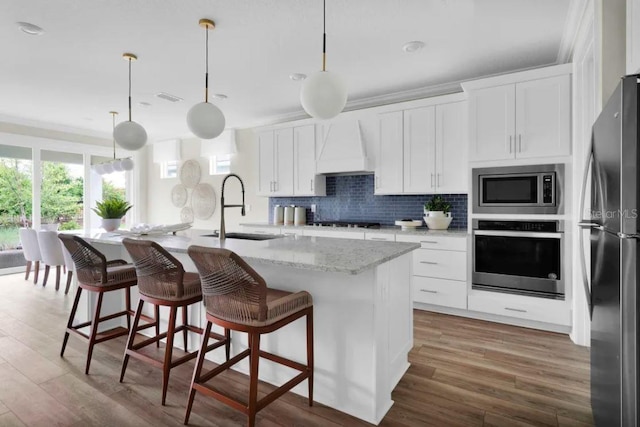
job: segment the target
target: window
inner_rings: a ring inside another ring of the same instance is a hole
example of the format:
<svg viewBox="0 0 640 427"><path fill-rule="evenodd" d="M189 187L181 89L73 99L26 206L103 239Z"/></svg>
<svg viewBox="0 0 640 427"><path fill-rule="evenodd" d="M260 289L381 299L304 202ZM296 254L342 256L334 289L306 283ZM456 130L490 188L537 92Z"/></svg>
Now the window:
<svg viewBox="0 0 640 427"><path fill-rule="evenodd" d="M209 170L210 175L220 175L224 174L225 175L231 172L230 165L231 167L231 154L222 155L214 156L210 157L210 161L209 166L210 172Z"/></svg>
<svg viewBox="0 0 640 427"><path fill-rule="evenodd" d="M173 178L177 177L178 171L178 161L165 161L167 162L162 162L160 163L161 173L161 178Z"/></svg>

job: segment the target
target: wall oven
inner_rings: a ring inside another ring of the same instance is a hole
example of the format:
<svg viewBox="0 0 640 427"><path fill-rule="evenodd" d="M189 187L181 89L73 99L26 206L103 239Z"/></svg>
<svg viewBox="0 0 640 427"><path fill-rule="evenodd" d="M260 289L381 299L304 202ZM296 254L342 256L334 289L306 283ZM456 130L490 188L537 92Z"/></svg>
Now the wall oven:
<svg viewBox="0 0 640 427"><path fill-rule="evenodd" d="M547 165L535 165L487 168L474 168L472 172L473 180L473 213L516 214L557 214L562 213L563 203L564 164L549 164Z"/></svg>
<svg viewBox="0 0 640 427"><path fill-rule="evenodd" d="M565 290L563 259L563 243L564 237L562 221L525 221L481 220L475 219L473 223L473 260L472 289L510 293L564 300Z"/></svg>

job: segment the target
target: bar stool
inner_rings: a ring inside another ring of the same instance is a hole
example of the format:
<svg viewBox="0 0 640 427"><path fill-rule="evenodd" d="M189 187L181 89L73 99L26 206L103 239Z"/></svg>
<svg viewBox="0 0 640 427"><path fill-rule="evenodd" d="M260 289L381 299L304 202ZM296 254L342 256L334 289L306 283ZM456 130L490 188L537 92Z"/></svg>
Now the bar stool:
<svg viewBox="0 0 640 427"><path fill-rule="evenodd" d="M34 270L34 279L33 283L36 284L38 279L40 264L42 258L37 237L37 233L34 229L26 228L19 228L19 234L24 256L27 262L25 276L25 280L28 280L32 265Z"/></svg>
<svg viewBox="0 0 640 427"><path fill-rule="evenodd" d="M199 352L187 353L187 337L189 331L202 334L202 328L189 324L187 309L189 305L203 301L199 277L197 273L185 272L182 263L153 241L124 238L123 243L133 260L137 275L140 298L125 351L120 378L122 383L130 356L162 369L163 373L162 405L165 405L169 377L171 369L195 358ZM169 307L168 330L160 335L158 325L155 336L134 344L137 331L149 325L138 326L145 301L154 305L157 320L160 306ZM164 361L160 361L140 352L142 348L154 343L159 346L159 340L166 338ZM207 347L209 351L224 345L228 361L230 349L230 332L225 328L225 336L210 332L210 327L206 335L219 341ZM174 334L183 331L184 350L187 354L174 360L172 358ZM176 327L177 310L182 306L182 325Z"/></svg>
<svg viewBox="0 0 640 427"><path fill-rule="evenodd" d="M133 313L130 306L130 288L137 284L135 268L123 260L117 260L107 261L104 255L80 237L71 235L59 234L59 238L71 255L74 262L78 286L71 312L68 321L60 355L62 358L71 332L79 335L89 340L89 345L85 373L88 375L93 349L96 344L128 334ZM83 289L97 293L97 299L92 320L73 325L81 294ZM102 317L100 315L104 292L125 289L126 306L125 310ZM117 318L126 315L127 328L121 327L98 333L98 326L101 322ZM88 335L79 330L86 327L91 327Z"/></svg>
<svg viewBox="0 0 640 427"><path fill-rule="evenodd" d="M40 250L42 256L42 260L45 265L45 269L43 282L43 286L47 286L46 285L51 267L56 267L56 283L55 287L56 291L59 290L61 270L61 266L65 264L63 253L63 248L59 239L56 231L42 230L37 232L37 237Z"/></svg>
<svg viewBox="0 0 640 427"><path fill-rule="evenodd" d="M314 371L313 348L313 304L311 295L303 290L295 293L268 288L264 279L239 256L230 250L195 246L190 246L187 251L199 271L206 308L207 324L193 375L184 423L188 423L196 391L214 398L225 404L245 413L248 417L248 427L254 426L257 412L304 380L308 380L308 398L309 406L313 405L313 379ZM260 350L260 336L274 331L304 316L306 317L307 353L307 361L306 365ZM202 372L204 357L208 351L206 335L210 330L213 323L232 330L248 333L249 348L206 373ZM222 392L213 389L204 383L247 357L250 359L249 392L248 403L241 402ZM260 357L300 371L298 375L267 395L257 401L258 381L258 369Z"/></svg>
<svg viewBox="0 0 640 427"><path fill-rule="evenodd" d="M71 255L64 245L64 243L61 243L62 247L63 256L67 272L67 278L65 290L65 295L68 294L73 277L73 273L75 270L75 265L71 256Z"/></svg>

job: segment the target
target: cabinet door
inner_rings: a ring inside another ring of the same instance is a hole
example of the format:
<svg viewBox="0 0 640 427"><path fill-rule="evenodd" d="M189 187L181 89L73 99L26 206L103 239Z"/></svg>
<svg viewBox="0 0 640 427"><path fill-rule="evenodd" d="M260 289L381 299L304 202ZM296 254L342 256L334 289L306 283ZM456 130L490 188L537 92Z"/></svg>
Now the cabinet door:
<svg viewBox="0 0 640 427"><path fill-rule="evenodd" d="M433 193L436 189L436 176L434 155L435 151L435 106L413 109L404 111L404 136L403 141L404 159L403 163L404 169L403 193Z"/></svg>
<svg viewBox="0 0 640 427"><path fill-rule="evenodd" d="M403 115L402 111L387 113L379 115L379 144L376 162L376 168L374 190L374 194L400 194L403 190Z"/></svg>
<svg viewBox="0 0 640 427"><path fill-rule="evenodd" d="M274 162L275 158L274 153L274 131L266 131L258 134L258 147L259 151L258 160L258 186L257 195L270 196L273 191L274 185Z"/></svg>
<svg viewBox="0 0 640 427"><path fill-rule="evenodd" d="M516 84L516 157L521 158L529 158L555 156L565 156L570 154L570 75L564 75L530 81Z"/></svg>
<svg viewBox="0 0 640 427"><path fill-rule="evenodd" d="M468 141L466 137L467 133L467 102L458 102L435 106L435 180L438 193L467 193L469 189L468 176Z"/></svg>
<svg viewBox="0 0 640 427"><path fill-rule="evenodd" d="M315 125L309 125L307 126L296 127L293 129L294 147L294 194L297 196L310 196L315 194L316 161L315 150Z"/></svg>
<svg viewBox="0 0 640 427"><path fill-rule="evenodd" d="M511 159L515 157L514 143L515 117L515 88L513 84L475 90L470 93L469 100L469 122L470 154L472 160L494 160Z"/></svg>
<svg viewBox="0 0 640 427"><path fill-rule="evenodd" d="M289 196L293 195L293 157L293 128L285 128L274 131L275 169L274 176L275 186L273 194L280 196Z"/></svg>

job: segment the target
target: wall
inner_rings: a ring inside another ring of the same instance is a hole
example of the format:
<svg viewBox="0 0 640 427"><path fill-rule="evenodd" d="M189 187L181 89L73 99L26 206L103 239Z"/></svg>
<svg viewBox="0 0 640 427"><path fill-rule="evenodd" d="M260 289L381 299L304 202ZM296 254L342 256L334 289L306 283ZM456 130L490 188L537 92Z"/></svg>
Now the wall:
<svg viewBox="0 0 640 427"><path fill-rule="evenodd" d="M293 205L307 207L307 222L333 220L371 222L378 222L384 225L394 225L395 220L408 219L415 219L420 220L423 216L423 204L432 197L428 195L394 195L390 196L374 195L374 175L355 175L351 176L327 176L327 197L275 197L269 199L269 221L273 221L273 206L278 205ZM452 228L467 228L467 194L451 194L442 196L452 204ZM310 208L312 204L316 205L316 215L312 214Z"/></svg>
<svg viewBox="0 0 640 427"><path fill-rule="evenodd" d="M617 86L621 77L625 75L626 61L626 0L595 0L596 41L599 48L601 85L600 89L601 100L604 105Z"/></svg>
<svg viewBox="0 0 640 427"><path fill-rule="evenodd" d="M230 208L225 211L225 217L226 229L239 231L239 224L243 222L265 222L268 217L268 198L255 196L257 185L257 159L258 151L256 147L255 136L253 130L241 130L236 133L237 154L233 156L231 164L231 172L238 174L243 180L245 188L246 217L241 217L239 208ZM146 222L152 224L174 224L180 222L180 208L174 207L171 201L171 189L180 182L179 178L160 179L160 164L153 164L151 152L153 148L149 146L147 155L146 212ZM208 175L209 168L208 159L200 157L200 139L186 139L182 141L181 155L183 161L192 159L196 159L200 165L202 173L200 181L212 185L216 193L216 207L212 217L205 220L194 220L193 228L212 230L219 230L220 220L220 200L223 175ZM225 196L227 204L241 203L241 189L237 180L233 179L227 182L225 188Z"/></svg>

